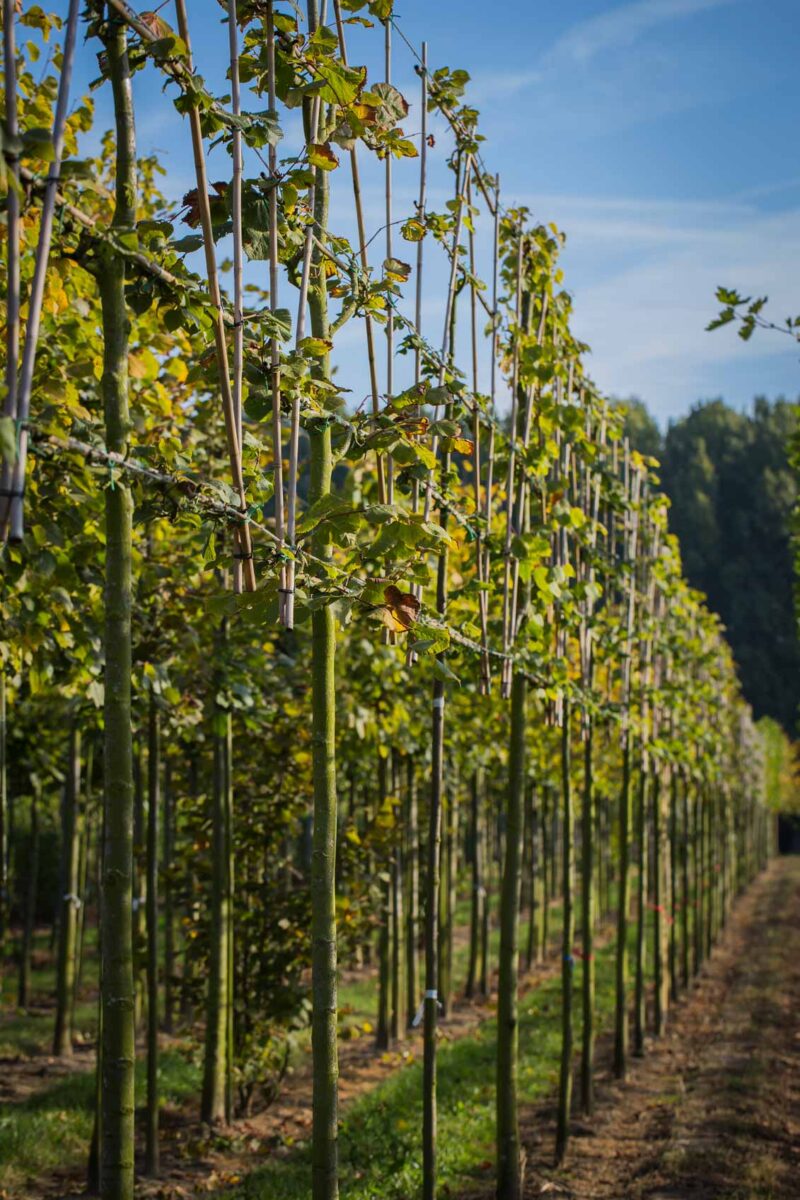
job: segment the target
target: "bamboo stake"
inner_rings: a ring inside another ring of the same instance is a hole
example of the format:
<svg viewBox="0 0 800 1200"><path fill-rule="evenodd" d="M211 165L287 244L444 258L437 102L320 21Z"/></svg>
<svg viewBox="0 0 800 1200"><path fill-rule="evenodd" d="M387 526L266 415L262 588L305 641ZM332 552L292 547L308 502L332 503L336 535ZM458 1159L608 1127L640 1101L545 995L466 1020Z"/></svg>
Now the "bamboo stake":
<svg viewBox="0 0 800 1200"><path fill-rule="evenodd" d="M243 247L242 224L242 185L243 165L241 128L234 126L232 133L232 213L234 314L234 356L232 398L238 443L241 449L243 441L242 398L243 356ZM238 117L241 112L237 10L236 0L228 0L228 23L232 113ZM238 594L243 590L242 558L235 558L233 566L234 591Z"/></svg>
<svg viewBox="0 0 800 1200"><path fill-rule="evenodd" d="M473 466L476 515L481 513L481 490L480 411L477 397L479 388L476 283L475 240L473 223L470 219L468 238L470 282L470 318L473 407ZM488 595L482 588L479 594L479 611L481 626L481 640L484 645L488 644ZM483 540L479 531L476 538L476 565L478 580L481 585L487 582L484 572ZM480 692L485 695L490 693L491 679L488 655L481 656ZM472 210L472 192L471 179L467 179L466 192L468 209Z"/></svg>
<svg viewBox="0 0 800 1200"><path fill-rule="evenodd" d="M188 111L191 132L199 208L210 297L214 311L214 335L218 375L224 415L233 486L238 495L242 512L246 512L247 504L242 471L241 447L237 432L237 423L230 377L227 345L213 234L201 121L197 105L193 103ZM243 563L244 582L246 591L255 591L256 584L251 537L247 523L243 522L235 531L237 550ZM180 35L187 48L188 69L193 69L186 5L185 0L175 0Z"/></svg>
<svg viewBox="0 0 800 1200"><path fill-rule="evenodd" d="M290 433L289 471L287 495L287 540L291 554L295 554L300 421L300 393L295 389L292 406ZM308 190L308 205L311 218L306 230L296 330L296 349L305 336L306 315L313 244L313 218L315 198L315 189L313 181ZM286 629L294 629L294 602L296 563L293 557L287 563L283 621ZM316 141L320 109L319 97L312 101L308 135L310 141Z"/></svg>
<svg viewBox="0 0 800 1200"><path fill-rule="evenodd" d="M487 475L485 487L485 517L487 533L485 548L484 580L488 581L491 576L491 552L490 548L493 502L495 437L496 403L499 307L498 299L499 259L499 230L500 218L499 175L495 184L495 199L493 240L491 342L490 368L489 423L489 435L487 451Z"/></svg>
<svg viewBox="0 0 800 1200"><path fill-rule="evenodd" d="M351 173L359 243L359 254L362 272L367 276L369 272L366 231L363 212L363 205L357 152L354 145L350 151ZM371 396L373 417L378 417L380 410L380 403L373 326L370 315L365 312L364 319L370 380ZM341 58L344 65L348 65L346 46L340 0L334 0L334 11ZM378 454L376 463L379 498L381 503L385 503L387 494L382 455Z"/></svg>
<svg viewBox="0 0 800 1200"><path fill-rule="evenodd" d="M423 42L421 48L421 61L420 79L421 89L420 102L421 116L419 182L418 198L416 203L417 219L424 227L427 183L427 43ZM423 271L424 253L424 234L417 243L415 293L415 314L414 327L419 338L422 334ZM415 350L414 385L419 387L421 380L421 370L422 360L421 349L418 344ZM418 480L414 479L412 483L411 506L414 513L419 511L420 490ZM412 586L412 593L420 600L422 595L422 585L415 582ZM412 665L417 659L417 655L409 649L406 656L406 665ZM418 404L413 411L415 418L421 416L421 409Z"/></svg>
<svg viewBox="0 0 800 1200"><path fill-rule="evenodd" d="M512 645L516 638L518 622L522 618L518 600L519 582L519 560L514 558L512 572L512 595L510 607L511 635ZM526 453L529 447L532 428L533 405L535 394L535 387L529 386L526 392L526 409L523 421L522 448ZM518 531L522 532L526 503L529 493L529 482L527 474L523 472L519 483L515 526ZM548 297L545 291L542 296L540 320L537 333L537 345L541 346L543 341L546 317L548 309ZM572 364L570 364L570 391L572 386ZM557 395L560 390L560 381L556 380Z"/></svg>
<svg viewBox="0 0 800 1200"><path fill-rule="evenodd" d="M385 159L385 243L387 260L393 259L393 227L392 154L387 152ZM391 303L388 307L386 327L386 404L391 405L394 389L394 311ZM385 82L391 85L392 46L391 37L391 22L388 18L384 23L385 37ZM387 459L386 484L386 497L389 504L394 503L394 460L390 454Z"/></svg>
<svg viewBox="0 0 800 1200"><path fill-rule="evenodd" d="M284 498L282 429L280 383L280 349L277 337L273 334L270 344L271 386L275 529L281 544L284 537ZM270 310L274 317L278 306L279 268L278 255L278 228L277 149L272 139L268 151L268 167L272 185L269 191L269 278ZM276 85L274 7L273 0L268 0L266 22L268 73L268 108L271 113L276 112ZM285 625L286 621L287 572L285 562L280 568L279 596L279 620Z"/></svg>
<svg viewBox="0 0 800 1200"><path fill-rule="evenodd" d="M6 394L3 411L5 416L15 419L17 414L17 377L19 353L20 318L20 239L19 200L14 183L19 183L19 163L17 157L7 153L6 158L7 168L13 178L7 191L6 206L7 241L6 359ZM3 55L5 82L5 117L8 136L13 142L18 134L15 26L15 0L3 0ZM8 468L3 463L2 470L3 488L7 487Z"/></svg>
<svg viewBox="0 0 800 1200"><path fill-rule="evenodd" d="M506 488L506 525L504 551L505 559L503 593L503 649L506 653L510 649L512 616L510 609L511 595L511 544L512 540L515 478L515 466L518 414L518 383L519 353L518 336L521 323L522 293L522 256L523 238L521 228L518 233L515 304L515 329L512 354L512 378L511 382L512 402L510 424L509 458ZM504 699L509 699L511 688L511 672L504 668L500 692Z"/></svg>
<svg viewBox="0 0 800 1200"><path fill-rule="evenodd" d="M444 326L440 359L439 386L443 386L448 357L451 351L452 316L456 287L459 243L463 217L463 192L471 169L472 159L471 154L465 155L463 185L461 180L460 163L456 167L456 198L458 204L450 262L450 273L446 297ZM434 468L428 474L424 512L425 520L429 520L433 494ZM438 452L438 435L433 436L431 447L434 457Z"/></svg>
<svg viewBox="0 0 800 1200"><path fill-rule="evenodd" d="M427 182L427 134L428 104L427 43L423 42L421 49L421 62L420 81L421 85L420 106L420 157L419 190L416 206L417 210L417 219L423 226L425 222ZM415 326L417 334L421 336L422 330L423 276L424 235L417 243L415 303ZM415 351L415 385L421 382L421 351L418 345ZM415 510L418 502L418 484L414 484Z"/></svg>
<svg viewBox="0 0 800 1200"><path fill-rule="evenodd" d="M10 471L4 466L0 485L0 500L6 501L0 507L0 536L14 543L22 542L24 532L24 494L31 392L52 234L57 186L60 173L80 6L79 0L70 0L67 20L52 137L53 155L48 172L42 209L35 265L28 305L28 316L20 374L13 413L9 410L7 415L13 415L17 424L17 459ZM4 8L4 61L7 69L9 55L13 50L13 11L10 22ZM19 322L19 265L18 249L8 264L16 270L16 322ZM6 106L8 111L11 90L15 93L12 107L16 107L15 88L7 75L6 84ZM16 365L16 343L6 370L10 374L12 362ZM8 339L13 339L12 324L9 320ZM18 222L15 227L16 248L18 244Z"/></svg>

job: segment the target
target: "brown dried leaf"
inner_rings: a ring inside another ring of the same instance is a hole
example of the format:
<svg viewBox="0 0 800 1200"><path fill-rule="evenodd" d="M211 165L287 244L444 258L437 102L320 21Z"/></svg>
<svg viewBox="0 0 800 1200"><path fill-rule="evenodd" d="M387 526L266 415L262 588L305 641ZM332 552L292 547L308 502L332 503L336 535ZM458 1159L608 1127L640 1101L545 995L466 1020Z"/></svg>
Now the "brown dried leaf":
<svg viewBox="0 0 800 1200"><path fill-rule="evenodd" d="M384 591L385 606L381 610L381 617L383 624L393 632L399 633L408 631L415 621L420 609L420 601L411 593L403 593L394 585L388 585Z"/></svg>

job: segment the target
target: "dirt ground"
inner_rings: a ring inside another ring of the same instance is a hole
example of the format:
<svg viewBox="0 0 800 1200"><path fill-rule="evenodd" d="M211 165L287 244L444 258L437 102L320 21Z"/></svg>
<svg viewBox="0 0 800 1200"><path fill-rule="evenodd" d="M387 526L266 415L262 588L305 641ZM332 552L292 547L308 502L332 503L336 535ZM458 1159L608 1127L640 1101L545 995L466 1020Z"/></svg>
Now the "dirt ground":
<svg viewBox="0 0 800 1200"><path fill-rule="evenodd" d="M567 1162L559 1171L552 1166L555 1112L553 1099L522 1111L521 1132L526 1155L525 1198L547 1195L590 1200L800 1200L800 857L777 860L738 902L722 938L689 994L671 1012L666 1036L648 1041L644 1059L633 1059L624 1085L611 1078L608 1040L599 1043L595 1116L575 1119ZM282 1154L310 1134L310 1063L301 1063L278 1102L267 1111L237 1125L233 1139L202 1135L194 1111L167 1110L162 1117L165 1134L160 1181L136 1189L140 1195L179 1200L232 1181L256 1167L262 1154ZM375 1054L371 1036L341 1044L341 1100L346 1104L396 1069L406 1054L420 1053L418 1036L388 1054ZM51 1059L2 1064L2 1098L13 1103L52 1083L55 1076L91 1064L90 1048L81 1048L77 1062L63 1064ZM444 1029L447 1038L467 1037L490 1011L484 1003L459 1001ZM38 1196L52 1199L81 1191L82 1171L64 1170L39 1181ZM557 969L553 958L523 984L534 986Z"/></svg>
<svg viewBox="0 0 800 1200"><path fill-rule="evenodd" d="M575 1121L567 1162L561 1170L553 1170L554 1114L552 1103L524 1112L521 1133L527 1153L525 1197L561 1195L576 1200L794 1200L800 1199L800 857L778 859L738 902L723 936L690 993L673 1009L665 1037L649 1041L644 1059L634 1059L625 1084L613 1081L607 1068L609 1046L600 1046L596 1116Z"/></svg>

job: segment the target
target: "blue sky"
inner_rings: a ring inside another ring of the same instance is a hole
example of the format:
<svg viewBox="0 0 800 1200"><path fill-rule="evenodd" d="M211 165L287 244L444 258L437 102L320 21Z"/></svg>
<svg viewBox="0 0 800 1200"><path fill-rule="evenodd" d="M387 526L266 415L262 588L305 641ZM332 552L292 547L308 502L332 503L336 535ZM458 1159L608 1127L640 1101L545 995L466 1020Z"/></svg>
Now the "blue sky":
<svg viewBox="0 0 800 1200"><path fill-rule="evenodd" d="M466 68L473 78L469 94L480 109L487 167L501 175L505 204L525 203L537 219L556 222L568 235L564 279L575 300L575 333L591 344L590 372L605 392L644 398L662 422L679 415L699 399L720 395L739 406L747 405L755 394L796 396L800 390L800 350L787 339L764 333L745 346L729 329L708 335L703 328L715 311L713 291L718 282L769 297L776 317L800 310L800 165L795 160L800 18L796 0L573 0L544 4L509 0L503 5L464 0L397 0L396 11L410 41L428 40L430 64ZM188 135L152 73L135 78L140 150L159 149L168 166L167 191L177 198L192 182ZM197 63L212 85L224 92L225 37L216 0L192 0L190 11ZM394 80L413 105L405 128L412 134L418 129L417 85L409 53L396 42ZM356 349L362 332L348 330L341 365L355 394L365 387ZM367 61L373 80L383 76L373 48L380 35L352 33L351 62ZM409 162L396 170L397 215L411 208L417 169ZM366 173L367 220L375 230L382 224L380 178ZM442 143L433 156L431 204L440 204L445 196ZM97 73L93 50L83 45L75 79L78 90ZM347 228L349 191L345 170L336 172L340 212ZM439 304L433 295L426 309L433 341ZM108 121L107 99L98 98L98 129ZM210 168L211 178L226 176L226 164L220 160ZM442 280L441 272L432 267L431 287ZM169 4L161 15L173 20Z"/></svg>

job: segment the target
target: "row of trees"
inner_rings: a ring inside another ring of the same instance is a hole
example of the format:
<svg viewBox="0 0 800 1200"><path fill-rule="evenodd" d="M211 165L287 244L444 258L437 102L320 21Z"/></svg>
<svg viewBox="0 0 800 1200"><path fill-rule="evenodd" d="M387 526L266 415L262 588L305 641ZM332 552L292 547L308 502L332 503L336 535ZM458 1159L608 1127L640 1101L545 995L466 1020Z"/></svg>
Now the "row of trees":
<svg viewBox="0 0 800 1200"><path fill-rule="evenodd" d="M797 684L800 660L793 591L793 532L797 490L794 450L797 440L797 405L788 401L757 398L750 413L733 410L720 399L697 405L689 414L671 424L663 435L641 401L625 402L626 432L636 450L660 459L660 484L670 501L670 528L679 538L687 580L706 595L710 607L721 616L739 670L743 691L757 718L768 716L781 722L790 737L795 729L800 695Z"/></svg>
<svg viewBox="0 0 800 1200"><path fill-rule="evenodd" d="M144 1022L148 1062L147 1170L158 1172L158 1032L203 1017L203 1120L227 1120L279 1086L289 1032L310 1018L314 1067L312 1192L316 1200L337 1196L337 975L340 961L377 968L377 1042L387 1046L414 1018L424 1024L423 1197L436 1195L436 1029L454 997L453 936L459 888L471 888L469 993L493 987L487 930L498 919L497 1195L514 1200L521 1190L516 1068L521 910L531 911L528 963L545 954L551 901L560 898L563 1028L557 1156L567 1151L574 1057L576 959L581 960L581 1107L592 1111L595 934L601 918L616 913L615 1071L623 1077L631 1048L642 1050L649 982L656 1030L710 948L735 896L765 861L772 839L762 799L761 747L718 621L685 581L651 461L629 447L618 415L585 373L558 261L563 235L502 204L497 181L486 169L464 72L429 71L421 51L419 135L402 131L409 105L390 80L394 20L388 0L335 2L326 20L311 0L305 18L270 1L228 6L231 100L214 98L193 68L185 6L178 0L176 26L112 0L86 13L117 122L94 159L76 157L93 108L66 104L79 9L72 3L55 76L35 79L36 40L15 53L16 23L47 36L59 22L34 8L4 22L9 293L2 498L3 840L11 826L23 977L27 973L36 903L36 850L42 818L60 792L56 1052L68 1054L88 895L97 884L101 960L96 1153L100 1194L118 1200L133 1195L135 1027ZM132 74L162 73L190 127L198 184L184 199L185 237L157 187L158 164L135 158ZM352 320L363 324L370 391L365 409L346 404L346 370L332 371L337 337ZM386 257L370 270L359 163L374 155L384 185ZM427 203L428 111L447 124L452 198L439 213ZM347 59L346 35L376 22L381 33L385 80L374 83ZM400 224L393 215L393 162L415 160L420 200ZM303 113L303 145L279 161L278 105ZM205 159L210 138L231 150L232 179L209 192ZM423 327L432 255L446 264L436 329ZM243 258L266 263L268 291L243 289ZM231 297L221 292L218 243L232 237ZM483 234L494 266L487 285L476 273ZM397 226L416 257L414 268L394 255ZM355 244L337 229L337 220L357 228ZM278 301L290 287L296 319ZM413 276L414 318L403 310ZM185 258L203 251L202 276Z"/></svg>

